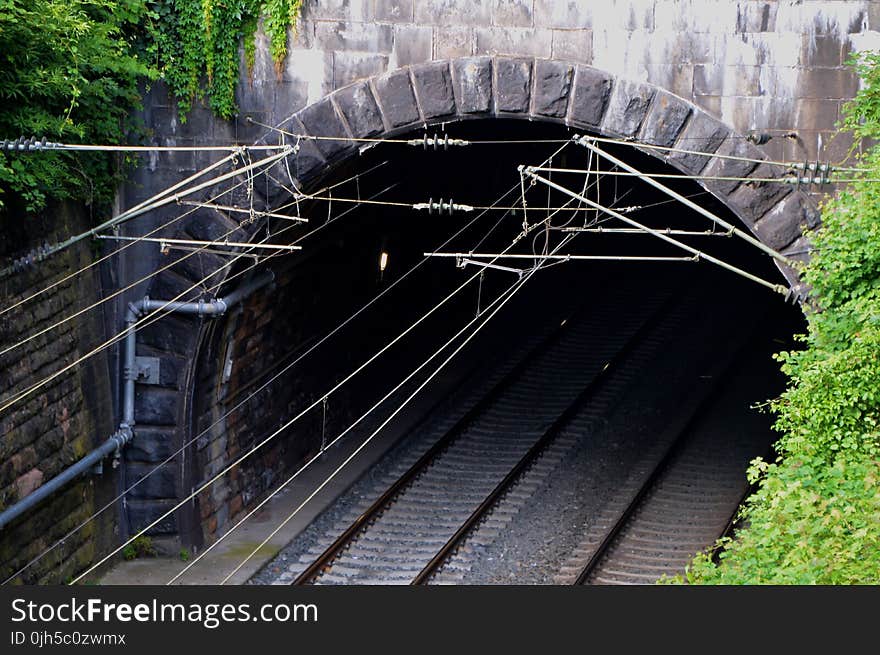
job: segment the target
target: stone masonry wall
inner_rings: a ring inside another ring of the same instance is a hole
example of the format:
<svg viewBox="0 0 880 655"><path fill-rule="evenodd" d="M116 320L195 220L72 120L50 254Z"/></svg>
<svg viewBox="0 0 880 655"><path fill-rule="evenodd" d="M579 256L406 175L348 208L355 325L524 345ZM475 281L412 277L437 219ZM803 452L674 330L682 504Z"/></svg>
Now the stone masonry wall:
<svg viewBox="0 0 880 655"><path fill-rule="evenodd" d="M113 430L113 410L107 357L105 353L68 372L0 414L0 510L23 498L106 439ZM89 476L72 484L0 531L0 583L72 529L115 495L115 476L107 461L102 476ZM105 339L102 312L95 309L0 357L0 399L4 399L55 372ZM96 268L15 309L0 316L0 343L3 349L90 304L101 296ZM15 582L62 583L70 574L80 571L107 544L116 538L116 509L107 511L22 575ZM42 217L23 224L3 226L0 242L0 258L5 263L44 242L53 242L87 229L92 224L84 209L67 203L50 208ZM86 242L0 281L0 308L5 308L93 261L90 245Z"/></svg>

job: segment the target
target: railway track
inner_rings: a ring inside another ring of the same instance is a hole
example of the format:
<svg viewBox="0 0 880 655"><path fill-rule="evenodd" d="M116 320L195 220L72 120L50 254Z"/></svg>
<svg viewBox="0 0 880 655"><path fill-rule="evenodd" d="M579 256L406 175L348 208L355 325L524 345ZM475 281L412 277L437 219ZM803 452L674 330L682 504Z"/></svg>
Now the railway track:
<svg viewBox="0 0 880 655"><path fill-rule="evenodd" d="M740 421L730 420L741 409L743 398L755 398L760 389L753 378L742 374L743 366L732 366L727 369L711 390L683 416L642 460L593 524L556 579L559 584L652 584L663 576L682 573L695 553L708 547L729 530L733 519L748 489L744 472L750 458L767 447L761 429L746 430Z"/></svg>
<svg viewBox="0 0 880 655"><path fill-rule="evenodd" d="M671 318L670 306L680 302L666 297L642 298L637 288L630 288L568 318L510 371L369 506L347 526L340 526L338 535L327 548L316 547L301 557L292 584L423 584L439 578L440 582L459 579L468 567L459 561L467 539L478 529L500 525L510 520L578 438L579 432L571 424L586 420L583 409L597 396L612 373L629 363L638 347L656 331L658 323ZM602 327L619 314L629 316L617 335L604 335ZM443 569L454 561L451 572Z"/></svg>

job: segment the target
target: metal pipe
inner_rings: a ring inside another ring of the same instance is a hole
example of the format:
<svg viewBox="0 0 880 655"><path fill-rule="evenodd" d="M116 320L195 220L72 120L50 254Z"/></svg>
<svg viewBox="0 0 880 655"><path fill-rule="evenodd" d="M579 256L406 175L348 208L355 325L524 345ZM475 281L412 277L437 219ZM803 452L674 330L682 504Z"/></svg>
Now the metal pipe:
<svg viewBox="0 0 880 655"><path fill-rule="evenodd" d="M26 497L0 513L0 530L11 522L57 491L69 482L90 469L96 464L112 453L115 452L131 440L133 434L130 428L121 428L98 448L92 451L83 458L46 483L39 487Z"/></svg>
<svg viewBox="0 0 880 655"><path fill-rule="evenodd" d="M192 314L218 316L223 314L232 306L240 302L259 289L273 282L275 277L272 271L266 271L261 275L241 286L226 296L209 301L189 302L166 302L145 298L135 303L129 303L125 316L126 332L124 343L124 383L122 417L118 430L100 446L19 501L0 513L0 530L17 518L57 491L69 482L87 471L108 456L121 450L134 437L135 415L135 384L138 376L136 358L136 325L139 318L149 311L162 310Z"/></svg>

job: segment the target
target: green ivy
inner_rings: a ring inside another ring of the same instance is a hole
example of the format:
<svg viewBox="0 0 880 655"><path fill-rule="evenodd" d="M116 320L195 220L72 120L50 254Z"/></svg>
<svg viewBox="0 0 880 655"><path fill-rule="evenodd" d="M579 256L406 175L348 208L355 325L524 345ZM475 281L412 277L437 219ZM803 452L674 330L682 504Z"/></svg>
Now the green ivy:
<svg viewBox="0 0 880 655"><path fill-rule="evenodd" d="M863 170L856 181L823 205L823 225L809 235L814 249L804 275L812 297L804 350L780 353L777 358L789 380L788 389L771 404L777 416L775 427L782 435L776 447L781 456L773 463L755 459L748 472L751 481L760 483L757 493L748 501L742 513L748 527L720 545L724 547L716 564L709 552L698 555L681 581L706 584L790 583L795 584L875 584L880 578L880 183L880 147L874 146L858 161ZM844 126L859 139L880 137L880 55L869 53L856 61L863 83L862 89L844 110Z"/></svg>
<svg viewBox="0 0 880 655"><path fill-rule="evenodd" d="M156 76L147 62L149 56L136 35L147 14L143 0L0 0L0 138L44 137L53 142L121 143L135 127L131 110L140 103L139 80ZM90 204L110 201L121 161L105 154L53 152L27 153L0 153L0 211L33 212L43 209L49 199L76 199Z"/></svg>
<svg viewBox="0 0 880 655"><path fill-rule="evenodd" d="M288 29L296 27L304 0L157 0L152 3L154 19L150 27L162 75L176 98L184 121L194 101L207 97L210 108L219 118L230 119L236 114L235 90L239 80L240 62L239 45L243 45L244 61L249 74L254 66L256 47L255 36L262 17L262 26L269 42L269 49L279 76L287 50Z"/></svg>

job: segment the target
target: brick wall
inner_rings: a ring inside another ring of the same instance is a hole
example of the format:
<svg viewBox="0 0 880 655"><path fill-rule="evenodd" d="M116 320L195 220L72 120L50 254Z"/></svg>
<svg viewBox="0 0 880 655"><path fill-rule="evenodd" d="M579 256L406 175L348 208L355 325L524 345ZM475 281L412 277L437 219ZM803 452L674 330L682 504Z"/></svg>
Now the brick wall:
<svg viewBox="0 0 880 655"><path fill-rule="evenodd" d="M107 354L103 354L61 376L0 414L0 508L4 508L23 498L106 439L113 430L112 405ZM0 578L4 579L94 512L115 494L115 475L107 462L103 476L91 476L72 484L0 532ZM103 314L98 308L0 357L0 397L5 398L62 368L104 340ZM4 347L43 329L101 297L97 267L58 286L38 298L0 317L0 342ZM59 583L91 561L94 555L115 537L116 511L112 508L24 574L18 581ZM45 241L51 243L89 228L91 220L82 208L65 203L51 208L40 218L4 226L0 240L0 259L17 257ZM87 242L0 281L3 309L93 261L91 247Z"/></svg>

